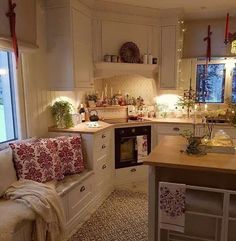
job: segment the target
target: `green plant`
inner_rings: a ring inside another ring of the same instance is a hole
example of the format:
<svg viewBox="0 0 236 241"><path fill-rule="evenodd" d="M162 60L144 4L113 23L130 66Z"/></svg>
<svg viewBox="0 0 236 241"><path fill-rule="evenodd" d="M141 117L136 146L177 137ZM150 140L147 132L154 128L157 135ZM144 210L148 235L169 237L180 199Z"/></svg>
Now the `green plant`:
<svg viewBox="0 0 236 241"><path fill-rule="evenodd" d="M185 90L183 96L178 98L177 106L182 107L184 110L186 107L187 111L187 115L189 119L191 109L193 108L195 103L196 103L196 94L194 90L190 88L189 90Z"/></svg>
<svg viewBox="0 0 236 241"><path fill-rule="evenodd" d="M67 101L61 100L59 101L57 101L52 105L51 110L53 117L57 125L57 127L62 128L68 128L73 127L72 115L71 113L73 109L72 106L72 104Z"/></svg>
<svg viewBox="0 0 236 241"><path fill-rule="evenodd" d="M92 101L97 102L98 98L98 94L96 93L92 94L88 94L87 97L87 101Z"/></svg>

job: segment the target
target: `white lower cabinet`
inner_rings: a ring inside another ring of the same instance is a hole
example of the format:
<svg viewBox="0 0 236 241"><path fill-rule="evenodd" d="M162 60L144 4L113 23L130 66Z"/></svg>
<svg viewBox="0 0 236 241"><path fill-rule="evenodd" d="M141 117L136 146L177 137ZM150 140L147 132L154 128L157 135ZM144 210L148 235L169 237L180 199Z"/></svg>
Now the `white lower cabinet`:
<svg viewBox="0 0 236 241"><path fill-rule="evenodd" d="M113 181L114 175L114 171L113 162L114 164L113 155L113 148L114 142L113 133L114 129L110 129L102 132L98 134L94 135L93 140L94 145L93 158L94 162L95 180L94 184L96 201L96 207L100 206L102 203L114 189L114 185Z"/></svg>
<svg viewBox="0 0 236 241"><path fill-rule="evenodd" d="M157 124L155 129L156 131L155 135L157 136L156 140L156 144L157 144L161 141L163 137L168 135L169 136L174 136L179 135L184 132L182 131L189 130L193 131L193 125L191 124L173 124L165 124L159 123L161 124Z"/></svg>
<svg viewBox="0 0 236 241"><path fill-rule="evenodd" d="M115 172L115 187L118 188L122 188L140 191L147 191L148 177L148 167L145 165L138 165L140 166L135 166L131 167L116 169Z"/></svg>
<svg viewBox="0 0 236 241"><path fill-rule="evenodd" d="M111 181L111 171L112 173L111 166L111 162L109 158L110 158L109 156L105 155L97 160L97 163L95 164L96 174L96 195L100 196L107 192L110 187Z"/></svg>
<svg viewBox="0 0 236 241"><path fill-rule="evenodd" d="M177 232L169 230L161 229L160 241L236 241L236 191L232 190L216 189L207 187L193 186L186 186L186 200L185 223L185 228L184 233Z"/></svg>
<svg viewBox="0 0 236 241"><path fill-rule="evenodd" d="M93 208L94 202L94 174L91 174L91 175L81 182L75 185L67 192L63 195L61 197L65 212L66 220L66 236L70 236L73 231L85 222L91 215L94 210Z"/></svg>

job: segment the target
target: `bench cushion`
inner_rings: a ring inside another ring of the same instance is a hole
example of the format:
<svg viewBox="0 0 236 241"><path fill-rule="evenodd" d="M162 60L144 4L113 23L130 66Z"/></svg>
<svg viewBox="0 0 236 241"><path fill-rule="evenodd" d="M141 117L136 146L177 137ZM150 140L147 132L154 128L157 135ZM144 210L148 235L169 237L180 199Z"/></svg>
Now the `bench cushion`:
<svg viewBox="0 0 236 241"><path fill-rule="evenodd" d="M17 180L16 173L14 167L13 161L12 152L11 148L6 148L8 149L2 150L0 152L0 197L1 197L11 184Z"/></svg>

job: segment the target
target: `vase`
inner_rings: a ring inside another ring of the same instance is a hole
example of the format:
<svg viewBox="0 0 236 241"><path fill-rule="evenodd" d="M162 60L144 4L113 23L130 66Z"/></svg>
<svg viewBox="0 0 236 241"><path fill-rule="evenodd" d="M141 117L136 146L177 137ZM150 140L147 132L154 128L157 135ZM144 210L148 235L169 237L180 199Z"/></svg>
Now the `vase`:
<svg viewBox="0 0 236 241"><path fill-rule="evenodd" d="M63 118L62 118L58 120L57 123L57 128L61 129L66 128L65 122Z"/></svg>

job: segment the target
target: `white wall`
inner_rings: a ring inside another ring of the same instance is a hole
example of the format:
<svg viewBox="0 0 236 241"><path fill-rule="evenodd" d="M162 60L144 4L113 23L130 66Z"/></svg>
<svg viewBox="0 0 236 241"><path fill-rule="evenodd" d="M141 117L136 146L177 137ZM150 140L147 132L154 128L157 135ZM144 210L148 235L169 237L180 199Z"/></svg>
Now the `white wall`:
<svg viewBox="0 0 236 241"><path fill-rule="evenodd" d="M14 1L17 5L15 9L16 15L16 32L19 42L23 42L33 44L37 43L36 42L36 19L35 17L36 13L35 8L35 4L36 0L16 0ZM10 38L10 34L9 19L5 16L8 11L8 0L1 0L0 3L0 38L4 37L5 38Z"/></svg>
<svg viewBox="0 0 236 241"><path fill-rule="evenodd" d="M52 123L51 115L49 107L56 98L61 97L68 97L72 104L76 106L81 99L85 92L63 91L49 91L47 82L50 81L47 74L46 69L47 61L46 55L47 51L46 32L46 21L45 12L41 1L37 1L37 32L39 49L32 53L27 53L23 54L23 66L22 70L23 74L24 89L25 99L26 115L27 125L27 136L46 136L48 127L53 124Z"/></svg>
<svg viewBox="0 0 236 241"><path fill-rule="evenodd" d="M186 30L187 30L184 36L184 49L183 58L190 58L197 57L206 56L206 50L207 44L203 40L207 35L207 31L208 25L211 25L212 36L211 38L212 52L212 56L230 56L230 49L226 47L224 43L225 23L225 19L218 19L214 20L198 20L190 21L185 23ZM232 18L230 21L230 30L233 34L236 30L236 21Z"/></svg>

